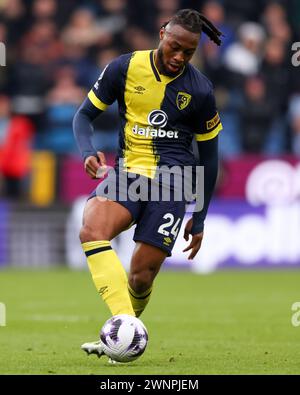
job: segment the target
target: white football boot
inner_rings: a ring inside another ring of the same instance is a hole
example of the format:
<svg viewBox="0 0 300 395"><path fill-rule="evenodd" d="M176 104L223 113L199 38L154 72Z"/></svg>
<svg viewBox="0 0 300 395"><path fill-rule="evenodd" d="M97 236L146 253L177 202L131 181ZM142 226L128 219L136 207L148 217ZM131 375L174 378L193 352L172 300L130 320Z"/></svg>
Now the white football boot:
<svg viewBox="0 0 300 395"><path fill-rule="evenodd" d="M102 344L101 340L97 340L99 341L91 342L87 342L81 345L81 349L87 353L87 355L94 354L98 356L99 359L102 355L105 355Z"/></svg>
<svg viewBox="0 0 300 395"><path fill-rule="evenodd" d="M99 358L104 355L105 355L102 344L101 340L97 340L99 341L91 342L87 342L81 345L81 349L87 353L87 355L94 354L98 356L98 358ZM118 362L108 357L108 363L113 364L118 364Z"/></svg>

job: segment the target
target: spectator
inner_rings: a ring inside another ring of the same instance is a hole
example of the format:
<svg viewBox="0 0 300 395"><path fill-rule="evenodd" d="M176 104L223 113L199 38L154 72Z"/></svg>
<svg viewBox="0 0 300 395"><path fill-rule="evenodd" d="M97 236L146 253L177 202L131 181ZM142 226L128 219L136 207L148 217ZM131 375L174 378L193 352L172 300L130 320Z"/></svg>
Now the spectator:
<svg viewBox="0 0 300 395"><path fill-rule="evenodd" d="M275 38L270 38L266 43L264 57L261 67L261 74L263 77L266 84L266 92L269 99L272 104L273 114L272 124L266 144L265 149L265 153L270 154L281 154L286 150L287 142L287 136L286 129L287 129L285 112L287 111L289 74L289 70L287 62L286 48L284 43L280 40Z"/></svg>
<svg viewBox="0 0 300 395"><path fill-rule="evenodd" d="M246 76L254 75L258 72L260 59L262 53L264 38L265 40L265 34L262 28L258 23L248 22L241 25L238 32L239 42L232 44L227 50L225 54L224 61L227 68L232 71Z"/></svg>
<svg viewBox="0 0 300 395"><path fill-rule="evenodd" d="M10 94L12 98L13 111L16 113L28 115L36 125L36 129L43 129L44 100L44 96L50 85L50 75L46 72L47 66L44 62L40 52L36 47L27 47L22 50L22 54L19 62L14 64L11 71L8 85Z"/></svg>
<svg viewBox="0 0 300 395"><path fill-rule="evenodd" d="M148 48L152 48L154 44L155 41L149 34L138 27L134 26L133 26L126 29L123 34L123 39L126 46L127 44L127 52L138 50L144 50ZM164 22L167 19L163 19ZM161 22L160 20L159 23Z"/></svg>
<svg viewBox="0 0 300 395"><path fill-rule="evenodd" d="M50 20L38 20L32 27L29 31L21 41L22 48L29 47L34 47L39 52L41 61L47 66L50 66L62 56L63 52L63 47L62 43L58 37L57 32L57 28L54 22Z"/></svg>
<svg viewBox="0 0 300 395"><path fill-rule="evenodd" d="M265 7L262 18L262 22L266 31L268 35L272 37L282 41L286 46L290 43L292 36L292 32L291 28L288 23L287 18L287 14L285 9L280 3L276 2L271 2Z"/></svg>
<svg viewBox="0 0 300 395"><path fill-rule="evenodd" d="M274 110L282 112L284 110L286 110L285 103L287 103L288 87L288 75L289 71L287 63L287 54L286 48L284 44L281 40L274 38L269 38L265 44L265 48L264 55L261 67L261 74L263 75L266 82L268 95L272 97Z"/></svg>
<svg viewBox="0 0 300 395"><path fill-rule="evenodd" d="M272 103L267 96L265 83L261 77L255 76L247 78L245 82L243 104L240 109L241 121L240 129L243 151L251 153L263 153L269 130L270 130L273 114Z"/></svg>
<svg viewBox="0 0 300 395"><path fill-rule="evenodd" d="M225 10L223 5L219 2L215 0L210 0L205 2L203 7L201 11L224 35L222 38L222 46L212 46L216 49L220 56L222 56L224 52L235 40L235 35L233 29L230 24L226 22L225 17ZM203 35L201 42L211 46L212 41L208 39L207 36Z"/></svg>
<svg viewBox="0 0 300 395"><path fill-rule="evenodd" d="M46 131L37 141L37 146L46 149L51 150L58 154L74 153L76 149L72 129L72 119L79 104L83 99L85 95L85 91L76 84L76 76L74 70L70 67L66 66L58 69L55 75L55 84L48 94L46 100L46 110L47 126Z"/></svg>
<svg viewBox="0 0 300 395"><path fill-rule="evenodd" d="M242 102L241 94L237 91L231 90L224 87L219 87L215 89L215 94L219 109L220 115L225 133L220 133L219 140L220 138L219 150L221 158L231 159L240 155L243 153L240 130L241 126L240 114L241 100Z"/></svg>
<svg viewBox="0 0 300 395"><path fill-rule="evenodd" d="M60 1L58 4L58 0L33 0L31 7L31 24L39 21L48 20L55 21L60 30L66 23L69 17L72 13L78 6L79 2L76 0Z"/></svg>
<svg viewBox="0 0 300 395"><path fill-rule="evenodd" d="M19 0L11 0L3 2L5 3L2 6L2 17L6 25L8 34L7 35L7 39L6 44L8 48L14 47L17 43L19 39L28 27L28 22L26 16L26 9L23 1Z"/></svg>
<svg viewBox="0 0 300 395"><path fill-rule="evenodd" d="M78 45L89 48L93 46L106 46L111 44L112 40L112 35L106 28L101 26L97 21L93 12L88 8L81 8L76 10L75 10L71 17L69 24L67 25L62 34L63 39L65 43L69 44Z"/></svg>
<svg viewBox="0 0 300 395"><path fill-rule="evenodd" d="M32 15L33 17L36 21L41 20L47 20L52 19L52 20L56 19L57 15L57 2L54 0L34 0L32 7Z"/></svg>
<svg viewBox="0 0 300 395"><path fill-rule="evenodd" d="M43 55L36 46L25 46L22 50L19 62L14 64L9 75L9 93L12 98L13 111L16 113L28 115L35 124L37 130L42 130L44 126L43 118L45 108L44 97L51 84L51 73L49 73L49 65L44 63Z"/></svg>
<svg viewBox="0 0 300 395"><path fill-rule="evenodd" d="M203 7L202 12L210 20L211 20L218 29L223 32L224 36L222 39L222 46L215 46L212 41L205 35L202 36L199 45L200 50L199 65L211 80L213 80L216 85L226 86L227 85L225 80L227 75L223 67L223 56L228 47L233 44L235 37L233 30L229 24L225 22L225 12L224 8L221 4L214 0L205 2Z"/></svg>
<svg viewBox="0 0 300 395"><path fill-rule="evenodd" d="M99 25L112 35L122 32L125 28L127 24L126 10L127 4L127 0L102 0L98 1L99 5L99 9L97 14L97 18Z"/></svg>
<svg viewBox="0 0 300 395"><path fill-rule="evenodd" d="M164 12L170 14L174 14L180 7L180 1L178 0L155 0L154 3L154 5L157 11L162 12Z"/></svg>
<svg viewBox="0 0 300 395"><path fill-rule="evenodd" d="M4 195L10 198L20 198L22 190L21 185L23 179L28 173L30 169L32 142L34 129L32 124L27 117L20 115L11 115L10 110L10 102L8 98L2 95L0 98L0 173L4 180L4 186L5 188Z"/></svg>

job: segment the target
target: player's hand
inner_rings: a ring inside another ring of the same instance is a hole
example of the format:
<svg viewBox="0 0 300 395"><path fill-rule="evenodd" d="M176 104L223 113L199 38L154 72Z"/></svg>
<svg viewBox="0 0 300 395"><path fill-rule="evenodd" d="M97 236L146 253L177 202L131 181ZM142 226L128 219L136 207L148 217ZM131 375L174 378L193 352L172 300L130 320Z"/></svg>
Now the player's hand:
<svg viewBox="0 0 300 395"><path fill-rule="evenodd" d="M93 179L99 178L102 176L100 175L102 169L104 173L106 169L106 160L105 156L103 152L98 151L97 154L97 159L95 156L91 156L87 157L84 163L84 167L87 174Z"/></svg>
<svg viewBox="0 0 300 395"><path fill-rule="evenodd" d="M191 260L195 257L199 250L200 249L203 237L203 232L192 235L192 238L189 244L183 251L184 252L191 250L192 250L188 258L190 260ZM191 218L187 223L185 227L184 234L184 239L189 242L189 238L191 234L191 231L193 223L193 218Z"/></svg>

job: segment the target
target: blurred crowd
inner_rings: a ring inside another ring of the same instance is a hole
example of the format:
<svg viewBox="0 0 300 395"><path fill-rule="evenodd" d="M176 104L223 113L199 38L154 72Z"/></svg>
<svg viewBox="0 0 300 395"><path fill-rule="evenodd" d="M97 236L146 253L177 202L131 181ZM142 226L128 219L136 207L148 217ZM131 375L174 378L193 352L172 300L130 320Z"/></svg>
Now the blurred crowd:
<svg viewBox="0 0 300 395"><path fill-rule="evenodd" d="M278 155L290 153L300 157L300 68L292 65L292 43L300 40L300 2L296 0L271 1L267 0L244 0L239 2L232 0L76 0L0 0L0 41L6 45L6 66L0 66L0 172L5 175L7 192L15 193L16 183L10 181L23 176L28 169L31 150L48 150L58 155L79 155L72 135L72 118L77 108L107 63L120 54L136 50L157 48L159 27L181 8L194 8L204 13L224 34L223 46L217 47L204 34L192 63L212 80L224 128L220 138L220 153L225 159L247 153ZM95 121L94 143L97 148L109 152L116 151L119 125L116 103Z"/></svg>

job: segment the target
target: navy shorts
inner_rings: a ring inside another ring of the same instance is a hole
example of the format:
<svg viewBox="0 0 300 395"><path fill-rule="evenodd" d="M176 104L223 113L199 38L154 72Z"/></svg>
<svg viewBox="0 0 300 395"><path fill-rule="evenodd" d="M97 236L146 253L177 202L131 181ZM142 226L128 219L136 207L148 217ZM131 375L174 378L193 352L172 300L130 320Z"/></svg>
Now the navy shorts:
<svg viewBox="0 0 300 395"><path fill-rule="evenodd" d="M131 214L136 227L133 239L135 241L141 241L159 248L164 251L170 256L180 229L186 210L187 203L184 199L178 200L171 191L168 201L162 200L162 191L160 188L160 196L156 195L153 199L153 186L150 179L146 177L132 173L127 173L120 179L113 174L108 173L108 175L89 196L89 199L98 196L103 196L109 199L117 202L129 210ZM141 189L146 185L147 186L141 194ZM135 187L138 179L139 187Z"/></svg>

